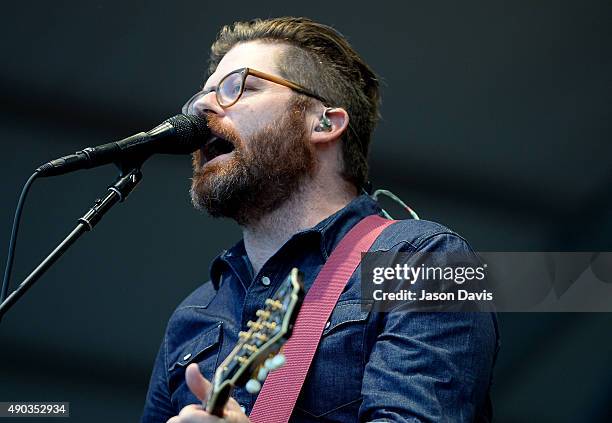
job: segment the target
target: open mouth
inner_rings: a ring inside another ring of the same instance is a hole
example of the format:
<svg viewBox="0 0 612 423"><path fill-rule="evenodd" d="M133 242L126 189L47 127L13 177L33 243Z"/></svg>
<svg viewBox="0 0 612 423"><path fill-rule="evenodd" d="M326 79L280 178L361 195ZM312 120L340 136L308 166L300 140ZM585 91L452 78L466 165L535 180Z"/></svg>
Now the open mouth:
<svg viewBox="0 0 612 423"><path fill-rule="evenodd" d="M202 152L205 163L209 162L220 156L233 152L235 148L233 143L220 137L214 136L211 140L207 142L201 150Z"/></svg>

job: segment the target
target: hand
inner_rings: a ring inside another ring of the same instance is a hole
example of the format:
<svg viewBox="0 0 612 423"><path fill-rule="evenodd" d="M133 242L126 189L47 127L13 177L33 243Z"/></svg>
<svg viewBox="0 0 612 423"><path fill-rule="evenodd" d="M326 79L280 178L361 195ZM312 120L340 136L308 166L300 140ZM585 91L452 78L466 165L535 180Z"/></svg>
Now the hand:
<svg viewBox="0 0 612 423"><path fill-rule="evenodd" d="M213 415L205 411L204 407L200 404L191 404L184 407L180 412L178 416L173 417L166 422L169 423L249 423L250 421L237 402L231 397L225 407L223 419ZM212 388L211 383L202 376L196 363L192 363L187 367L185 375L187 385L193 394L201 401L206 401Z"/></svg>

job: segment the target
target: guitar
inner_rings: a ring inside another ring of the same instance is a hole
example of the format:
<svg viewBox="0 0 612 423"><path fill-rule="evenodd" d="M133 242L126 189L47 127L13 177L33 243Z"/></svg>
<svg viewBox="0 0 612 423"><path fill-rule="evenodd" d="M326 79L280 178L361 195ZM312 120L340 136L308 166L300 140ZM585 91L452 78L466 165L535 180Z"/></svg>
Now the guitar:
<svg viewBox="0 0 612 423"><path fill-rule="evenodd" d="M244 386L249 393L258 393L269 372L283 365L285 360L283 354L277 354L283 345L290 337L296 317L304 297L303 283L303 275L297 268L293 268L289 275L272 297L265 300L265 307L256 311L257 320L248 322L249 331L239 332L239 340L232 351L216 370L213 381L211 393L205 405L206 411L218 417L222 417L224 408L235 386Z"/></svg>

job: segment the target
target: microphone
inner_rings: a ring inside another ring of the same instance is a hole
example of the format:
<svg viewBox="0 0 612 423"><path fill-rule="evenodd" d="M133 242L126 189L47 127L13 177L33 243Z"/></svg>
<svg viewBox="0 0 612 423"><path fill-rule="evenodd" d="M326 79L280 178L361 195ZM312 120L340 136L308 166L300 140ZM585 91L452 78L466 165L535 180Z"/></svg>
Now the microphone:
<svg viewBox="0 0 612 423"><path fill-rule="evenodd" d="M64 156L44 164L36 169L37 175L43 177L59 175L82 169L87 169L115 162L144 161L152 155L157 153L166 154L189 154L195 151L207 141L210 136L210 132L206 119L197 116L180 114L166 120L161 124L147 132L141 132L121 140L93 147L89 147L70 155Z"/></svg>

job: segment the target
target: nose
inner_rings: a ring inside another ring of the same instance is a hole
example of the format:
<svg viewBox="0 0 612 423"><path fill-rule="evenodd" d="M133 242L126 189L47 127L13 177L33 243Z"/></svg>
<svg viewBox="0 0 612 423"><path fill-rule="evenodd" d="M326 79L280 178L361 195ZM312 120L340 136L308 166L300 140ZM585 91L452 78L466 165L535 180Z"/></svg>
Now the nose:
<svg viewBox="0 0 612 423"><path fill-rule="evenodd" d="M203 116L207 113L211 112L220 115L224 115L224 110L219 104L216 97L216 92L212 91L198 98L193 105L193 110L195 114L199 116Z"/></svg>

